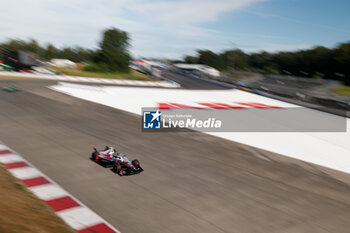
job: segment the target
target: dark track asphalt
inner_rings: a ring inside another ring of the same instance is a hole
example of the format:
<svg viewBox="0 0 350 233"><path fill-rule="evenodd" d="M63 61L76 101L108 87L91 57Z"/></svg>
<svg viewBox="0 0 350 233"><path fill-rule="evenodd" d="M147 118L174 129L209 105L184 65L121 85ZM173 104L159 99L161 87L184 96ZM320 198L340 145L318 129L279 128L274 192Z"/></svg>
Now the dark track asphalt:
<svg viewBox="0 0 350 233"><path fill-rule="evenodd" d="M0 140L15 150L89 207L123 232L236 232L240 233L251 232L319 232L350 232L350 176L345 174L233 142L194 132L172 133L142 133L140 127L140 117L132 114L75 98L49 90L44 86L55 83L50 81L27 80L9 81L1 79L0 86L12 84L22 89L19 93L8 93L0 90ZM126 177L121 177L88 160L93 146L102 147L107 144L118 144L117 148L128 155L130 159L138 158L146 171L142 174Z"/></svg>
<svg viewBox="0 0 350 233"><path fill-rule="evenodd" d="M176 82L180 84L182 88L189 89L228 89L230 85L222 84L214 81L204 80L206 79L197 78L190 74L179 71L181 70L174 69L172 70L164 70L162 74L165 78Z"/></svg>

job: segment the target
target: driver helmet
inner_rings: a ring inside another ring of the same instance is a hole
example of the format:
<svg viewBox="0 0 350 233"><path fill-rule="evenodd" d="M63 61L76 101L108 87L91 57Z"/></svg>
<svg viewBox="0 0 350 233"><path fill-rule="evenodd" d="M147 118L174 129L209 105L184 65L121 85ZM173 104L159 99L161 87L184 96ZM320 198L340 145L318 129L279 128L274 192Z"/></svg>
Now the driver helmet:
<svg viewBox="0 0 350 233"><path fill-rule="evenodd" d="M110 147L110 150L108 152L109 155L113 155L115 151L113 147Z"/></svg>

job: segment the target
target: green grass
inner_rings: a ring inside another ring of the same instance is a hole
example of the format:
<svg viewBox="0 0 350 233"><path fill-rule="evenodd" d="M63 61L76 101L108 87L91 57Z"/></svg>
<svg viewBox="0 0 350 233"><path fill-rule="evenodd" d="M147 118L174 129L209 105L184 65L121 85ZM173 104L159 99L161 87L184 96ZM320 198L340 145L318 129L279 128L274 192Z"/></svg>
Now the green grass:
<svg viewBox="0 0 350 233"><path fill-rule="evenodd" d="M0 165L0 229L0 233L21 233L25 232L46 233L48 232L53 233L74 233L75 231L65 223L41 200L37 198L22 184L7 171L4 167Z"/></svg>
<svg viewBox="0 0 350 233"><path fill-rule="evenodd" d="M59 73L63 73L67 75L73 76L90 77L98 78L115 79L137 80L154 81L150 77L144 74L135 71L131 69L129 73L113 73L93 72L87 71L77 68L69 68L51 67L47 67L50 69Z"/></svg>
<svg viewBox="0 0 350 233"><path fill-rule="evenodd" d="M350 86L341 86L341 87L334 90L335 93L339 95L350 96Z"/></svg>

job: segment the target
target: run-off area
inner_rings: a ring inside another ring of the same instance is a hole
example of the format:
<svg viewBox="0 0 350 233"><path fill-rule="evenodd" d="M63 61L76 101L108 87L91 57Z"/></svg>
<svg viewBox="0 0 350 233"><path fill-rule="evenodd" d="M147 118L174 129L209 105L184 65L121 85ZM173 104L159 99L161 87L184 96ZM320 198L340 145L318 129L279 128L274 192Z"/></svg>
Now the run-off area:
<svg viewBox="0 0 350 233"><path fill-rule="evenodd" d="M308 109L295 105L238 90L197 90L145 88L119 87L113 87L101 86L95 87L75 84L59 83L58 85L50 86L51 89L79 98L140 115L142 107L165 108L193 108L195 109L206 108L224 111L228 109L240 111L250 109L256 109L260 110L261 114L268 109L274 111L277 109L298 109L307 112L316 119L325 119L325 123L330 119L335 119L344 122L345 132L315 132L311 133L305 132L208 132L208 134L256 147L287 156L345 172L350 173L350 134L349 119L344 118L315 110ZM255 114L260 111L255 110L253 118L259 119L260 116ZM274 120L265 119L266 122L274 123Z"/></svg>

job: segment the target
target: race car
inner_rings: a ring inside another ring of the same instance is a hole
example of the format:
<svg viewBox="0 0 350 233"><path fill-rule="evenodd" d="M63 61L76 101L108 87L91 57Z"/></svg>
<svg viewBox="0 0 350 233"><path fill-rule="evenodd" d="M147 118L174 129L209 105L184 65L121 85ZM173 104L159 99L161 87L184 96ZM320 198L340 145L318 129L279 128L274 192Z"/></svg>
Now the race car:
<svg viewBox="0 0 350 233"><path fill-rule="evenodd" d="M129 175L141 173L143 170L144 169L140 166L140 162L136 159L131 162L128 159L125 155L118 155L115 159L112 170L121 176L125 175Z"/></svg>
<svg viewBox="0 0 350 233"><path fill-rule="evenodd" d="M105 165L113 165L115 161L115 160L119 153L112 147L106 146L104 150L97 150L95 147L94 150L91 156L92 160L98 163Z"/></svg>

